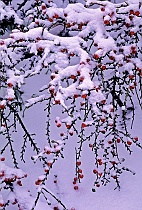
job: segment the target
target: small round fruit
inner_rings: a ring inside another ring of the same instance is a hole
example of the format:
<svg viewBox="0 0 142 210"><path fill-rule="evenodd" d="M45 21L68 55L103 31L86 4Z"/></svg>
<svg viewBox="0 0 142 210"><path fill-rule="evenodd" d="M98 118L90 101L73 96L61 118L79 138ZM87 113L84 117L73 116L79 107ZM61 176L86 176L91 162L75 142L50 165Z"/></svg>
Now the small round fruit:
<svg viewBox="0 0 142 210"><path fill-rule="evenodd" d="M50 22L53 22L53 19L52 18L48 18L49 23Z"/></svg>
<svg viewBox="0 0 142 210"><path fill-rule="evenodd" d="M84 175L83 174L79 174L79 178L82 179L84 178Z"/></svg>
<svg viewBox="0 0 142 210"><path fill-rule="evenodd" d="M104 24L107 25L111 24L110 23L109 20L104 20Z"/></svg>
<svg viewBox="0 0 142 210"><path fill-rule="evenodd" d="M132 142L128 140L127 143L129 146L133 143Z"/></svg>
<svg viewBox="0 0 142 210"><path fill-rule="evenodd" d="M94 174L97 174L98 172L95 168L93 171Z"/></svg>
<svg viewBox="0 0 142 210"><path fill-rule="evenodd" d="M4 104L0 104L0 109L4 109L5 107L5 105Z"/></svg>
<svg viewBox="0 0 142 210"><path fill-rule="evenodd" d="M78 190L78 186L76 184L74 187L74 190Z"/></svg>
<svg viewBox="0 0 142 210"><path fill-rule="evenodd" d="M9 88L13 87L13 84L11 83L6 84L9 86L7 87L11 87Z"/></svg>
<svg viewBox="0 0 142 210"><path fill-rule="evenodd" d="M119 143L122 141L119 139L116 140L118 144Z"/></svg>
<svg viewBox="0 0 142 210"><path fill-rule="evenodd" d="M99 55L98 54L94 54L93 58L94 56L94 59L98 60L99 59Z"/></svg>
<svg viewBox="0 0 142 210"><path fill-rule="evenodd" d="M83 128L87 127L86 123L82 123L81 127Z"/></svg>
<svg viewBox="0 0 142 210"><path fill-rule="evenodd" d="M78 169L78 173L82 173L82 169Z"/></svg>
<svg viewBox="0 0 142 210"><path fill-rule="evenodd" d="M138 141L138 137L137 136L133 138L135 139L133 140Z"/></svg>
<svg viewBox="0 0 142 210"><path fill-rule="evenodd" d="M77 161L76 165L77 163L77 166L79 166L81 165L81 161Z"/></svg>
<svg viewBox="0 0 142 210"><path fill-rule="evenodd" d="M82 94L81 98L82 97L84 99L86 99L87 95L86 94Z"/></svg>

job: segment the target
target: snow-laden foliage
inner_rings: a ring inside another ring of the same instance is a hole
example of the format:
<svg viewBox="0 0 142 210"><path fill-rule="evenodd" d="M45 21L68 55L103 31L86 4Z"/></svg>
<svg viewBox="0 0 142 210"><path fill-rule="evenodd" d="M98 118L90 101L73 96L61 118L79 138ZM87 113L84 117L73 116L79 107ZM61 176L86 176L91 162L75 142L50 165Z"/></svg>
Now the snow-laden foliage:
<svg viewBox="0 0 142 210"><path fill-rule="evenodd" d="M79 190L79 184L84 177L84 173L80 167L82 159L82 154L87 141L91 151L94 155L94 168L91 169L94 174L94 186L91 187L93 192L102 185L105 185L113 180L116 182L116 188L120 188L119 176L125 171L129 171L133 173L124 163L125 159L121 155L121 148L123 147L131 154L133 145L142 148L138 136L131 136L131 130L133 126L136 109L135 102L137 102L142 109L142 81L141 28L142 6L140 0L128 0L122 3L112 3L109 1L87 0L81 3L75 2L63 2L58 5L53 1L24 1L20 4L11 6L9 1L4 3L0 0L0 17L1 35L3 35L0 40L0 85L1 89L0 96L0 131L6 140L5 144L1 150L1 155L4 155L7 149L10 151L15 169L12 169L0 162L0 180L2 184L1 191L10 190L13 199L0 197L0 206L5 207L12 204L17 204L20 210L31 208L23 202L16 193L17 185L22 185L21 179L27 176L21 171L17 157L14 143L13 132L18 131L17 127L20 125L24 133L20 154L20 161L26 164L29 164L25 160L26 150L28 141L35 154L32 156L33 164L39 160L43 166L43 170L35 182L37 186L37 197L33 205L32 209L35 209L41 194L44 196L48 205L52 205L48 198L48 193L60 204L55 208L68 209L53 193L49 191L46 182L54 165L60 157L63 158L67 140L70 140L70 135L74 137L76 142L75 153L76 160L75 167L75 176L73 179L74 189ZM40 102L45 105L45 114L47 117L45 130L47 139L45 148L39 148L33 137L28 130L24 122L23 114L26 118L27 111ZM29 78L38 76L41 81L44 73L47 82L35 93L29 98L26 101L23 96L23 88L26 89L26 84ZM55 119L52 119L51 113L55 106L59 107L59 111ZM57 134L56 139L52 140L52 127L54 128L53 121L57 129Z"/></svg>

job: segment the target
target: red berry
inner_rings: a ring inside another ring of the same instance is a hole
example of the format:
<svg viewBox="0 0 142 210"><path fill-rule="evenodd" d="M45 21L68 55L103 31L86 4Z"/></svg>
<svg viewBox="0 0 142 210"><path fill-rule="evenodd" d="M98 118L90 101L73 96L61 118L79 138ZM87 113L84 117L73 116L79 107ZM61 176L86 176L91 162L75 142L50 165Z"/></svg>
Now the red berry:
<svg viewBox="0 0 142 210"><path fill-rule="evenodd" d="M54 210L58 210L60 209L56 206L52 209Z"/></svg>
<svg viewBox="0 0 142 210"><path fill-rule="evenodd" d="M75 55L72 51L69 55L72 57Z"/></svg>
<svg viewBox="0 0 142 210"><path fill-rule="evenodd" d="M122 141L119 139L116 140L118 144L119 143Z"/></svg>
<svg viewBox="0 0 142 210"><path fill-rule="evenodd" d="M111 60L115 60L115 57L114 56L110 56L109 59Z"/></svg>
<svg viewBox="0 0 142 210"><path fill-rule="evenodd" d="M94 174L97 174L98 172L95 168L93 171Z"/></svg>
<svg viewBox="0 0 142 210"><path fill-rule="evenodd" d="M127 143L129 146L133 143L131 141L127 141Z"/></svg>
<svg viewBox="0 0 142 210"><path fill-rule="evenodd" d="M109 20L104 20L104 24L107 25L111 24L110 23Z"/></svg>
<svg viewBox="0 0 142 210"><path fill-rule="evenodd" d="M40 52L43 52L44 49L41 47L40 46L37 50Z"/></svg>
<svg viewBox="0 0 142 210"><path fill-rule="evenodd" d="M114 20L110 22L112 22L112 24L114 24L116 23L116 20Z"/></svg>
<svg viewBox="0 0 142 210"><path fill-rule="evenodd" d="M48 150L46 152L47 155L51 154L51 152L52 151Z"/></svg>
<svg viewBox="0 0 142 210"><path fill-rule="evenodd" d="M104 118L99 119L102 121L100 122L104 122L103 123L107 120Z"/></svg>
<svg viewBox="0 0 142 210"><path fill-rule="evenodd" d="M85 65L86 63L82 61L81 63L80 61L80 65Z"/></svg>
<svg viewBox="0 0 142 210"><path fill-rule="evenodd" d="M0 203L0 207L3 207L4 205L4 203Z"/></svg>
<svg viewBox="0 0 142 210"><path fill-rule="evenodd" d="M110 161L111 164L114 165L117 163L114 161Z"/></svg>
<svg viewBox="0 0 142 210"><path fill-rule="evenodd" d="M80 71L78 69L77 73L80 77Z"/></svg>
<svg viewBox="0 0 142 210"><path fill-rule="evenodd" d="M106 68L106 66L104 65L100 68L103 70L107 69Z"/></svg>
<svg viewBox="0 0 142 210"><path fill-rule="evenodd" d="M137 141L138 141L138 137L134 137L134 140Z"/></svg>
<svg viewBox="0 0 142 210"><path fill-rule="evenodd" d="M60 104L60 100L55 100L55 104Z"/></svg>
<svg viewBox="0 0 142 210"><path fill-rule="evenodd" d="M68 28L72 26L71 25L70 23L66 23L66 27Z"/></svg>
<svg viewBox="0 0 142 210"><path fill-rule="evenodd" d="M82 76L79 78L80 82L83 82L84 78L84 76Z"/></svg>
<svg viewBox="0 0 142 210"><path fill-rule="evenodd" d="M13 98L8 98L8 101L13 101L15 99Z"/></svg>
<svg viewBox="0 0 142 210"><path fill-rule="evenodd" d="M75 79L76 78L75 75L71 75L70 77L71 79Z"/></svg>
<svg viewBox="0 0 142 210"><path fill-rule="evenodd" d="M35 21L35 24L38 25L39 25L39 21Z"/></svg>
<svg viewBox="0 0 142 210"><path fill-rule="evenodd" d="M9 86L7 87L11 87L9 88L13 87L13 84L11 83L6 84Z"/></svg>
<svg viewBox="0 0 142 210"><path fill-rule="evenodd" d="M69 129L71 128L71 124L66 124L66 128Z"/></svg>
<svg viewBox="0 0 142 210"><path fill-rule="evenodd" d="M28 175L26 174L24 174L25 179Z"/></svg>
<svg viewBox="0 0 142 210"><path fill-rule="evenodd" d="M103 13L105 11L105 7L102 7L100 8Z"/></svg>
<svg viewBox="0 0 142 210"><path fill-rule="evenodd" d="M56 14L52 17L55 18L56 18L56 19L60 17L58 16L60 15Z"/></svg>
<svg viewBox="0 0 142 210"><path fill-rule="evenodd" d="M79 178L82 179L84 178L84 175L83 174L79 174Z"/></svg>
<svg viewBox="0 0 142 210"><path fill-rule="evenodd" d="M77 163L77 166L79 166L81 165L81 161L77 161L76 165Z"/></svg>
<svg viewBox="0 0 142 210"><path fill-rule="evenodd" d="M74 181L77 181L77 177L76 178L75 176Z"/></svg>
<svg viewBox="0 0 142 210"><path fill-rule="evenodd" d="M19 186L22 186L22 184L21 180L18 180L17 183Z"/></svg>
<svg viewBox="0 0 142 210"><path fill-rule="evenodd" d="M131 25L129 23L125 23L125 25L127 28Z"/></svg>
<svg viewBox="0 0 142 210"><path fill-rule="evenodd" d="M67 54L68 50L65 48L64 48L60 50L62 51L60 52L66 52Z"/></svg>
<svg viewBox="0 0 142 210"><path fill-rule="evenodd" d="M111 107L110 112L114 112L114 108L112 108Z"/></svg>
<svg viewBox="0 0 142 210"><path fill-rule="evenodd" d="M78 186L75 185L74 188L76 190L78 190Z"/></svg>
<svg viewBox="0 0 142 210"><path fill-rule="evenodd" d="M5 158L3 157L0 158L1 161L5 161Z"/></svg>
<svg viewBox="0 0 142 210"><path fill-rule="evenodd" d="M25 40L21 38L20 40L19 38L19 42L23 42Z"/></svg>
<svg viewBox="0 0 142 210"><path fill-rule="evenodd" d="M37 180L35 183L36 185L40 185L42 181L43 180Z"/></svg>
<svg viewBox="0 0 142 210"><path fill-rule="evenodd" d="M3 177L5 175L3 170L2 172L1 170L0 175L0 177Z"/></svg>
<svg viewBox="0 0 142 210"><path fill-rule="evenodd" d="M74 98L78 98L78 94L74 94Z"/></svg>
<svg viewBox="0 0 142 210"><path fill-rule="evenodd" d="M134 31L130 31L129 35L132 36L136 33Z"/></svg>
<svg viewBox="0 0 142 210"><path fill-rule="evenodd" d="M99 165L102 165L104 163L101 161L99 161Z"/></svg>
<svg viewBox="0 0 142 210"><path fill-rule="evenodd" d="M85 103L84 102L80 102L80 106L84 106Z"/></svg>
<svg viewBox="0 0 142 210"><path fill-rule="evenodd" d="M134 88L134 85L130 85L129 88L131 90L135 89Z"/></svg>
<svg viewBox="0 0 142 210"><path fill-rule="evenodd" d="M12 202L13 205L17 204L18 200L17 202L17 199L13 199L15 200L13 201Z"/></svg>
<svg viewBox="0 0 142 210"><path fill-rule="evenodd" d="M94 59L98 60L99 59L99 55L98 54L94 54L93 58L94 56Z"/></svg>
<svg viewBox="0 0 142 210"><path fill-rule="evenodd" d="M85 99L86 99L87 95L86 94L82 94L82 96L81 97Z"/></svg>
<svg viewBox="0 0 142 210"><path fill-rule="evenodd" d="M137 10L135 13L136 16L139 16L140 14L139 10L138 12Z"/></svg>
<svg viewBox="0 0 142 210"><path fill-rule="evenodd" d="M46 8L46 5L42 5L41 8L43 10L47 9Z"/></svg>
<svg viewBox="0 0 142 210"><path fill-rule="evenodd" d="M54 73L53 75L52 75L49 77L53 80L55 77Z"/></svg>
<svg viewBox="0 0 142 210"><path fill-rule="evenodd" d="M64 133L60 133L60 136L64 136Z"/></svg>
<svg viewBox="0 0 142 210"><path fill-rule="evenodd" d="M51 162L47 162L47 164L50 168L52 165L52 163Z"/></svg>
<svg viewBox="0 0 142 210"><path fill-rule="evenodd" d="M81 127L83 128L87 127L86 123L82 123Z"/></svg>
<svg viewBox="0 0 142 210"><path fill-rule="evenodd" d="M0 40L0 45L5 45L3 44L5 43L3 39L1 42Z"/></svg>
<svg viewBox="0 0 142 210"><path fill-rule="evenodd" d="M44 168L46 169L43 170L47 173L49 173L49 169Z"/></svg>
<svg viewBox="0 0 142 210"><path fill-rule="evenodd" d="M88 59L87 57L86 62L89 63L90 61L89 57Z"/></svg>
<svg viewBox="0 0 142 210"><path fill-rule="evenodd" d="M113 126L113 123L109 123L109 126Z"/></svg>
<svg viewBox="0 0 142 210"><path fill-rule="evenodd" d="M92 148L94 146L91 144L89 144L89 147Z"/></svg>
<svg viewBox="0 0 142 210"><path fill-rule="evenodd" d="M104 134L107 132L104 130L99 131Z"/></svg>
<svg viewBox="0 0 142 210"><path fill-rule="evenodd" d="M82 30L80 29L82 29L82 25L80 23L78 26L78 29Z"/></svg>
<svg viewBox="0 0 142 210"><path fill-rule="evenodd" d="M41 40L40 37L37 37L36 40L39 41Z"/></svg>
<svg viewBox="0 0 142 210"><path fill-rule="evenodd" d="M56 125L57 127L61 127L61 123L57 123Z"/></svg>
<svg viewBox="0 0 142 210"><path fill-rule="evenodd" d="M129 79L132 79L130 80L134 79L134 75L129 75Z"/></svg>
<svg viewBox="0 0 142 210"><path fill-rule="evenodd" d="M131 11L129 13L133 15L135 14L133 10L129 10Z"/></svg>
<svg viewBox="0 0 142 210"><path fill-rule="evenodd" d="M82 169L78 169L78 173L82 173Z"/></svg>
<svg viewBox="0 0 142 210"><path fill-rule="evenodd" d="M4 109L5 107L5 105L1 104L0 105L0 109Z"/></svg>
<svg viewBox="0 0 142 210"><path fill-rule="evenodd" d="M49 23L50 22L53 22L53 19L52 18L48 18Z"/></svg>
<svg viewBox="0 0 142 210"><path fill-rule="evenodd" d="M69 133L72 137L73 135L73 131L70 131Z"/></svg>
<svg viewBox="0 0 142 210"><path fill-rule="evenodd" d="M102 100L101 103L102 104L104 105L106 102L106 100Z"/></svg>

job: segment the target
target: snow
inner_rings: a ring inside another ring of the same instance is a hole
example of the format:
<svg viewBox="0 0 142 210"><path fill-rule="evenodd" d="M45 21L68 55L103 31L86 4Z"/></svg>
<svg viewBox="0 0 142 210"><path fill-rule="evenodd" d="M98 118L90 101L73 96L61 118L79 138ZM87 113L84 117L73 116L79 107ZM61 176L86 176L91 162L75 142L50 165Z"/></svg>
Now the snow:
<svg viewBox="0 0 142 210"><path fill-rule="evenodd" d="M6 159L5 164L0 160L0 180L2 184L0 203L6 200L10 202L6 210L14 210L18 207L11 204L15 202L19 202L19 208L27 210L52 209L57 205L61 210L65 204L67 210L88 210L92 209L107 210L141 210L142 206L141 193L141 151L136 147L140 147L141 129L141 110L139 104L141 99L138 100L141 88L139 83L134 91L129 90L129 86L133 86L138 77L141 82L141 69L142 63L140 53L131 55L135 36L131 38L120 24L119 31L116 24L105 25L104 21L108 20L111 22L118 18L125 21L125 14L129 13L130 9L137 11L139 1L128 0L129 6L125 3L120 6L107 1L86 0L87 9L82 3L69 4L64 8L58 8L54 2L48 2L52 7L47 8L35 17L36 12L41 9L41 5L29 10L24 23L17 15L9 6L4 9L4 3L0 2L1 7L0 11L2 19L4 14L8 13L9 17L14 14L16 24L26 23L24 31L15 28L8 37L1 39L0 43L2 67L2 73L5 80L1 81L4 94L0 102L0 115L1 120L0 131L4 139L0 144ZM59 17L59 23L63 19L67 34L63 35L55 34L50 31L50 26L57 27L53 24L58 20L53 17L56 13ZM127 112L127 100L130 105L133 98L135 107L135 120L133 129L130 129L131 120L134 116L129 112L123 118L123 113ZM141 18L135 14L130 30L135 32L140 31ZM17 94L20 89L22 101L27 111L22 119L23 114ZM101 11L100 8L94 9L89 8L89 4L104 5L106 11ZM73 185L73 181L79 174L84 176L80 183ZM21 169L13 168L11 157L14 163L15 154ZM114 79L116 80L118 90L114 96L112 91ZM132 75L136 76L135 80L129 79L128 75L122 75L126 70ZM121 124L124 120L128 118L127 124L128 130L122 128ZM117 183L117 176L120 177L120 189L113 190ZM128 172L127 166L138 173L134 176ZM4 189L4 185L13 187L10 193ZM100 186L103 180L111 182L106 186ZM22 161L21 152L25 154L26 164ZM117 144L119 157L113 153ZM118 31L123 34L116 42ZM36 205L37 194L41 194L40 198ZM140 45L140 40L136 45L136 51ZM6 151L7 145L10 146L10 152ZM117 103L121 99L124 106ZM120 142L115 140L120 134ZM139 135L138 141L132 137ZM67 23L71 23L71 27L66 27ZM113 131L113 122L117 128ZM12 146L17 149L14 154ZM28 1L24 7L28 9ZM127 154L133 150L132 156ZM53 21L49 21L48 17L53 18ZM82 162L77 166L78 160ZM128 135L130 130L133 135ZM41 151L36 151L39 146ZM78 172L79 168L84 172ZM107 142L112 140L116 143ZM93 169L98 170L95 174ZM80 29L77 24L82 25ZM95 58L94 54L100 56ZM125 89L127 94L123 95ZM11 133L7 134L9 128ZM28 20L32 15L33 19ZM12 130L17 129L17 133ZM28 176L23 171L28 172ZM79 188L74 189L74 185ZM125 43L120 42L124 39ZM25 96L27 92L29 97ZM128 140L131 144L127 144Z"/></svg>

